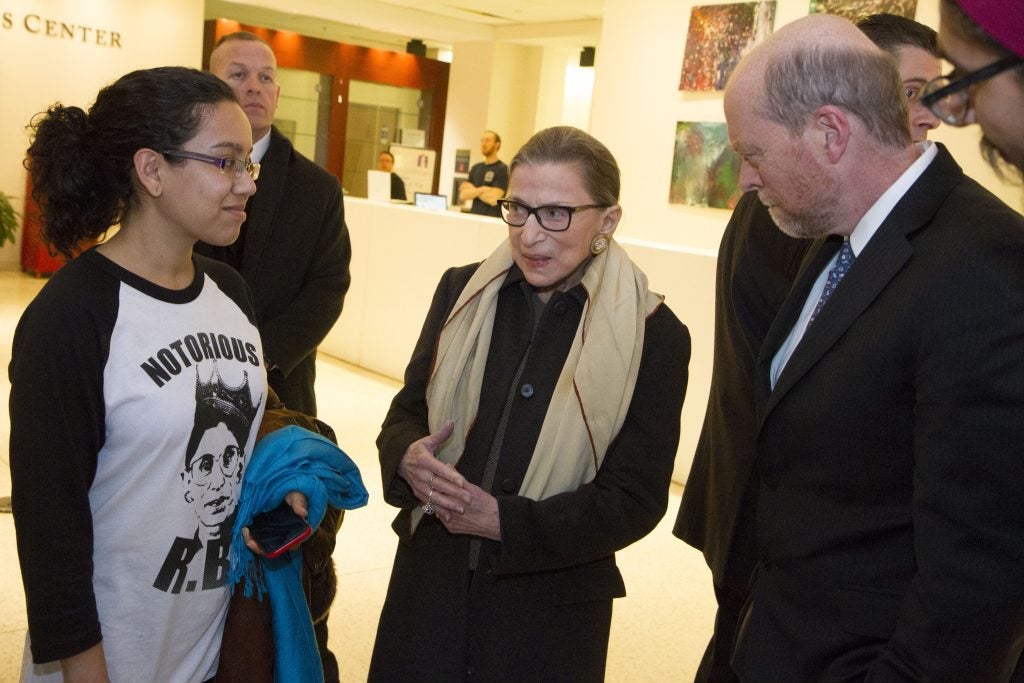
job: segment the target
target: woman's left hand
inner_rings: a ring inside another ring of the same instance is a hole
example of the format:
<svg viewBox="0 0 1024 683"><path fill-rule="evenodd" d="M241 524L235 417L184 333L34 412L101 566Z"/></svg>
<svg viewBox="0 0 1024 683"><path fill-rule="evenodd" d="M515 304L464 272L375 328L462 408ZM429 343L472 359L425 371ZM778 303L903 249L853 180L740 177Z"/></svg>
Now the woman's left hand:
<svg viewBox="0 0 1024 683"><path fill-rule="evenodd" d="M501 541L501 534L499 510L496 498L479 487L467 481L464 485L465 492L469 494L470 501L463 505L464 512L457 512L444 508L437 509L437 516L440 520L451 533L475 535L497 541Z"/></svg>

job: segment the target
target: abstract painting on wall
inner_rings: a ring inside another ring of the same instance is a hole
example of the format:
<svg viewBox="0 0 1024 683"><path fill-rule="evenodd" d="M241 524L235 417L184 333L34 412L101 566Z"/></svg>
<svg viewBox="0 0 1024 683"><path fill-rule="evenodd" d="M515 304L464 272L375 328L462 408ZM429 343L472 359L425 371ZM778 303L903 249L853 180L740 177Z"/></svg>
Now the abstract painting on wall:
<svg viewBox="0 0 1024 683"><path fill-rule="evenodd" d="M692 8L680 81L679 90L692 91L712 91L723 90L729 76L741 58L772 31L776 4L774 0L762 0L758 2L697 6Z"/></svg>
<svg viewBox="0 0 1024 683"><path fill-rule="evenodd" d="M809 7L811 13L827 13L841 16L855 22L862 18L875 13L886 13L898 15L911 19L915 19L917 0L810 0Z"/></svg>
<svg viewBox="0 0 1024 683"><path fill-rule="evenodd" d="M678 122L675 139L675 150L673 159L669 199L669 203L718 208L734 208L741 194L739 183L740 158L729 146L726 124L718 122Z"/></svg>

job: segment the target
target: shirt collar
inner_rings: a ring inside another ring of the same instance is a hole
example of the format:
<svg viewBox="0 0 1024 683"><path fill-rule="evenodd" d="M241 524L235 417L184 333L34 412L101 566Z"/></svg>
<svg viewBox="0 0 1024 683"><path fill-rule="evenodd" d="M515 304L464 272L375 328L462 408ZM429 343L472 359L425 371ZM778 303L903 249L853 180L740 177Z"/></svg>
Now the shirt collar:
<svg viewBox="0 0 1024 683"><path fill-rule="evenodd" d="M254 143L250 159L253 163L260 163L269 148L271 135L269 129L268 132L259 140Z"/></svg>
<svg viewBox="0 0 1024 683"><path fill-rule="evenodd" d="M895 206L911 187L920 177L937 155L938 147L932 142L927 140L917 144L921 154L887 190L879 198L864 215L854 229L849 238L853 254L857 257Z"/></svg>
<svg viewBox="0 0 1024 683"><path fill-rule="evenodd" d="M518 285L521 290L527 295L531 295L535 294L535 289L526 280L524 275L517 265L513 263L501 288L503 289L513 285ZM576 300L581 306L586 302L587 298L586 289L579 283L566 292L553 292L552 300L559 295L569 296Z"/></svg>

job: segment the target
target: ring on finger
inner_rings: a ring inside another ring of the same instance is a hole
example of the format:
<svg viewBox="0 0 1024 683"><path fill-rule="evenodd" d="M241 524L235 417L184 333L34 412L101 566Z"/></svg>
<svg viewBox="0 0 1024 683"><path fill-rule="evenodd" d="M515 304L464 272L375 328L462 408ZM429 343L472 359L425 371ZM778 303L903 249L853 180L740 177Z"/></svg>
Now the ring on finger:
<svg viewBox="0 0 1024 683"><path fill-rule="evenodd" d="M434 514L435 510L434 506L430 503L426 503L422 508L423 513L429 516Z"/></svg>
<svg viewBox="0 0 1024 683"><path fill-rule="evenodd" d="M437 477L437 473L433 473L430 478L428 482L428 487L432 489L433 489L433 485Z"/></svg>

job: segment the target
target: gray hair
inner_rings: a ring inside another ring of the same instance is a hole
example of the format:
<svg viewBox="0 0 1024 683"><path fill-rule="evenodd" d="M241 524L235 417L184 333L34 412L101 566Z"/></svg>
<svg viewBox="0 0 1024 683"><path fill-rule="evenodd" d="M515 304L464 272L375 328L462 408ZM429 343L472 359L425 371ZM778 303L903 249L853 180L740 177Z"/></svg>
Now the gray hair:
<svg viewBox="0 0 1024 683"><path fill-rule="evenodd" d="M532 136L513 157L510 167L510 174L520 165L531 166L546 164L577 164L584 186L594 203L603 206L613 206L618 203L620 188L620 171L613 156L606 146L589 134L577 128L569 126L557 126L542 130Z"/></svg>
<svg viewBox="0 0 1024 683"><path fill-rule="evenodd" d="M761 115L783 126L794 135L801 132L816 109L824 105L834 105L857 117L866 127L871 137L880 144L891 149L901 149L911 144L906 100L894 58L886 52L842 47L810 46L793 50L771 62L765 70L760 107Z"/></svg>

